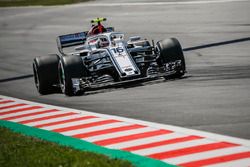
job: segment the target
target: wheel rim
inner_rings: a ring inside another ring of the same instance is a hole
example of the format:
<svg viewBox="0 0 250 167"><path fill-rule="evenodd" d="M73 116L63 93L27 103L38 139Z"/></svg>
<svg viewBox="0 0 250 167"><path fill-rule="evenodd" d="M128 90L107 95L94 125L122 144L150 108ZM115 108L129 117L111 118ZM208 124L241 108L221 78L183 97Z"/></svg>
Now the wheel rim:
<svg viewBox="0 0 250 167"><path fill-rule="evenodd" d="M65 93L65 81L66 83L65 78L65 74L62 62L60 60L59 65L59 82L62 93Z"/></svg>
<svg viewBox="0 0 250 167"><path fill-rule="evenodd" d="M40 86L38 73L36 64L34 62L33 64L33 69L34 77L35 85L38 90L40 90Z"/></svg>

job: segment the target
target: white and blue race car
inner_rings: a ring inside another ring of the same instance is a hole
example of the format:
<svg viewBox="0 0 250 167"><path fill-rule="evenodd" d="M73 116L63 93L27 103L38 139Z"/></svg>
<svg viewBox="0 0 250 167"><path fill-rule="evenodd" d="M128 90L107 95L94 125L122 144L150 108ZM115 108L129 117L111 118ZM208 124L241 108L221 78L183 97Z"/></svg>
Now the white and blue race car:
<svg viewBox="0 0 250 167"><path fill-rule="evenodd" d="M180 78L185 74L186 70L184 55L180 44L177 39L173 38L158 41L155 45L153 41L151 45L149 41L138 36L130 37L128 41L124 39L124 34L119 32L115 32L113 27L105 28L100 22L107 20L104 18L98 18L91 21L93 24L89 31L59 36L57 40L58 49L60 53L59 55L56 54L45 56L35 58L33 64L34 78L37 89L40 94L49 94L59 87L62 92L66 95L69 96L81 94L88 90L113 85L125 84L132 81L136 81L152 79L156 79L160 77L169 78Z"/></svg>

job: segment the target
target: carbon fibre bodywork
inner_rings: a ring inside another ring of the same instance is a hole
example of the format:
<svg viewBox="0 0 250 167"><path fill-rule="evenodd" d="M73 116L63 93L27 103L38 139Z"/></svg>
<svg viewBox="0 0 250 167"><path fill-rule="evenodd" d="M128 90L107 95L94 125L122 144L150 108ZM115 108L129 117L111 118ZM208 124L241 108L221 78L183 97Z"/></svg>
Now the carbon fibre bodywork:
<svg viewBox="0 0 250 167"><path fill-rule="evenodd" d="M112 31L84 38L85 32L72 35L59 37L58 41L59 47L59 51L65 56L73 55L81 57L88 75L80 78L72 78L72 81L74 92L84 90L90 88L94 88L112 85L118 85L133 81L144 80L161 77L166 77L175 74L177 69L181 64L180 60L169 62L160 67L157 62L161 60L154 46L150 45L149 41L140 37L130 37L128 41L124 40L124 34ZM80 44L80 46L76 47L74 52L68 53L64 53L61 46L74 46ZM77 41L80 37L82 41Z"/></svg>
<svg viewBox="0 0 250 167"><path fill-rule="evenodd" d="M88 32L83 32L59 36L57 39L57 43L60 54L58 55L40 57L34 58L33 67L36 86L38 90L41 94L48 94L53 87L60 87L63 93L70 96L78 94L94 88L101 88L107 86L126 84L126 83L136 81L143 81L160 77L169 78L175 78L183 76L186 71L184 58L181 46L176 38L172 38L159 41L155 45L153 41L151 42L138 36L131 37L126 41L123 33L118 32L114 32L114 28L110 27L105 29L105 32L99 33L94 35ZM48 69L50 69L50 74L47 73Z"/></svg>

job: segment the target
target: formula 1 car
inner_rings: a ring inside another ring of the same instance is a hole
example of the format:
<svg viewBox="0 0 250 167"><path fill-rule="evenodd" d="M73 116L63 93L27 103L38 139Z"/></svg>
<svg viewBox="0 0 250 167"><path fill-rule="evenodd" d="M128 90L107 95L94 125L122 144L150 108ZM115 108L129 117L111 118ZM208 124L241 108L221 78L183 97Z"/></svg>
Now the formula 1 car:
<svg viewBox="0 0 250 167"><path fill-rule="evenodd" d="M119 32L115 32L113 27L108 27L106 28L100 23L106 20L106 18L98 18L91 21L93 25L89 31L59 36L57 39L58 48L60 55L55 54L41 57L36 57L33 62L33 67L35 84L37 89L40 94L49 94L58 87L65 95L70 96L81 94L88 90L105 86L110 85L125 84L132 81L136 81L159 78L159 77L170 78L180 78L185 74L186 70L185 61L181 45L176 38L165 39L157 42L155 45L153 40L151 45L147 39L136 36L130 37L128 41L124 39L124 34Z"/></svg>

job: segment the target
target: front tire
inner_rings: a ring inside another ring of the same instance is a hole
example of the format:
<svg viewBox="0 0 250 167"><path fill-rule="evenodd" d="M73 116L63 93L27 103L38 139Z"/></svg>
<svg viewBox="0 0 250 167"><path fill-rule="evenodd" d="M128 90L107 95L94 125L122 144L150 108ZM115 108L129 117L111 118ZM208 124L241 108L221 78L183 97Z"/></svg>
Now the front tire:
<svg viewBox="0 0 250 167"><path fill-rule="evenodd" d="M156 50L159 54L158 60L157 61L159 66L161 66L169 62L174 62L177 60L181 60L181 64L180 68L176 71L177 72L170 77L178 78L182 77L185 74L186 70L185 60L181 45L180 45L179 41L175 38L169 38L171 39L167 39L157 42L156 46Z"/></svg>
<svg viewBox="0 0 250 167"><path fill-rule="evenodd" d="M59 63L58 67L59 75L59 82L61 89L62 93L63 93L68 96L78 95L83 94L83 91L81 91L75 92L75 91L72 84L72 78L81 78L85 76L86 76L86 68L83 63L81 57L79 56L73 55L75 56L65 56L61 57Z"/></svg>
<svg viewBox="0 0 250 167"><path fill-rule="evenodd" d="M52 55L44 56L40 57L36 57L33 62L33 69L35 85L39 93L43 95L51 93L52 93L57 89L53 86L57 84L58 84L58 65L59 59L58 55L54 54Z"/></svg>

